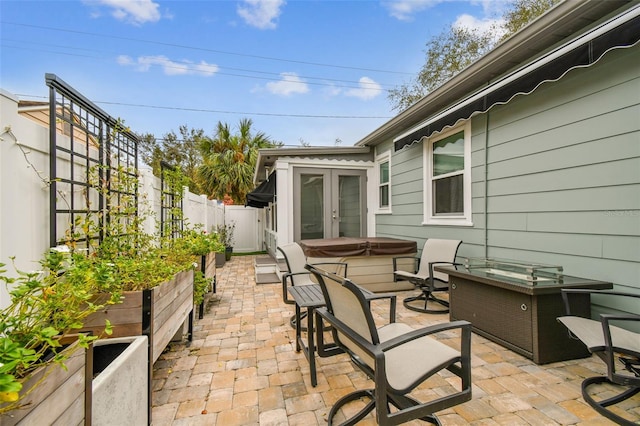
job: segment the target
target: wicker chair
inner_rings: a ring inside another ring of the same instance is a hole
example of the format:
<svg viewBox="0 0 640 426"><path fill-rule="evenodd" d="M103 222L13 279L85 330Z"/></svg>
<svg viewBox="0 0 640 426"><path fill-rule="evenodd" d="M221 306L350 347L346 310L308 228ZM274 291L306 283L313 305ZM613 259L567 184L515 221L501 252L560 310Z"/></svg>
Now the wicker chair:
<svg viewBox="0 0 640 426"><path fill-rule="evenodd" d="M364 291L351 281L307 264L308 269L316 276L324 294L327 307L316 309L317 314L332 326L334 342L350 356L352 361L374 382L375 388L355 391L340 398L331 409L328 418L328 424L332 426L335 416L345 404L364 398L371 400L362 409L342 425L354 425L375 408L378 425L393 425L419 419L436 424L440 424L434 412L471 400L471 375L470 354L471 324L465 321L459 321L431 326L416 330L405 324L394 322L377 329ZM445 368L460 379L460 390L425 402L420 402L410 394L416 387ZM428 336L435 333L455 329L460 331L459 351ZM390 411L391 404L398 410Z"/></svg>
<svg viewBox="0 0 640 426"><path fill-rule="evenodd" d="M288 286L297 286L315 284L317 283L312 280L310 272L305 269L307 259L302 249L298 243L293 242L276 247L283 254L287 267L287 272L282 275L282 291L284 304L296 304L289 296L288 291ZM322 262L315 265L333 265L335 272L339 272L346 277L347 273L347 264L342 262ZM292 328L296 329L295 316L294 314L289 321ZM306 317L306 313L303 313L302 318ZM306 326L300 329L306 331Z"/></svg>
<svg viewBox="0 0 640 426"><path fill-rule="evenodd" d="M416 267L413 272L398 270L397 260L408 257L397 257L393 259L394 281L406 280L412 283L422 291L420 295L404 299L403 303L406 308L417 312L440 314L449 313L449 305L448 301L436 298L433 292L448 291L449 287L448 280L448 275L433 270L433 265L454 264L458 249L463 241L431 238L426 240L420 258L415 257ZM445 307L437 309L429 308L429 301Z"/></svg>
<svg viewBox="0 0 640 426"><path fill-rule="evenodd" d="M582 384L582 394L585 401L603 416L621 425L634 425L638 424L624 418L607 408L626 400L640 392L640 333L629 330L612 324L628 326L637 330L640 325L640 314L601 314L599 320L571 315L571 298L597 295L601 303L605 299L617 298L622 306L628 306L638 312L640 294L634 294L605 290L569 289L562 289L566 315L557 319L567 327L572 338L576 338L583 342L591 352L603 360L607 367L607 375L586 378ZM612 384L624 388L618 395L602 400L596 401L589 390L590 386L604 383Z"/></svg>

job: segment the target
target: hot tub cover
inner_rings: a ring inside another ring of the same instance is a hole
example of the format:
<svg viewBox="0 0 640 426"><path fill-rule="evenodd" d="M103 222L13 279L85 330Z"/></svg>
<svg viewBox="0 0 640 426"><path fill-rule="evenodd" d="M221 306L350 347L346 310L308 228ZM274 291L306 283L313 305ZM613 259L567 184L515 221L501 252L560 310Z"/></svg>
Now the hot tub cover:
<svg viewBox="0 0 640 426"><path fill-rule="evenodd" d="M299 243L307 257L338 257L361 256L396 255L411 255L417 253L417 244L415 241L384 237L374 237L360 238L340 237L338 238L301 240Z"/></svg>

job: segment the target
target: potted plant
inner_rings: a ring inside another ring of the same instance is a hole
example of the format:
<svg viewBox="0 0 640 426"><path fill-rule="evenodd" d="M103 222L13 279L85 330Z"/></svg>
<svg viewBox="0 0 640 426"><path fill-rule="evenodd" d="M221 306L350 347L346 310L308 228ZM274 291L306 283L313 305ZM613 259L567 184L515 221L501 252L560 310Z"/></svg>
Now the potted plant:
<svg viewBox="0 0 640 426"><path fill-rule="evenodd" d="M216 227L216 231L219 236L220 241L222 242L225 247L225 260L230 261L233 250L234 237L235 225L235 221L234 223L228 224L219 225Z"/></svg>
<svg viewBox="0 0 640 426"><path fill-rule="evenodd" d="M11 301L0 313L0 424L37 423L44 417L49 422L53 422L81 397L87 398L90 393L90 379L86 381L86 352L92 350L91 344L98 336L78 333L87 317L107 305L117 303L120 295L113 265L89 257L50 250L41 262L42 270L34 272L17 271L16 279L5 275L4 264L0 264L0 280L8 284ZM84 419L84 410L73 412L75 425ZM84 380L85 386L65 386ZM109 294L109 297L96 299L98 293ZM58 400L42 405L44 401L51 398ZM110 328L108 322L102 329L108 333Z"/></svg>

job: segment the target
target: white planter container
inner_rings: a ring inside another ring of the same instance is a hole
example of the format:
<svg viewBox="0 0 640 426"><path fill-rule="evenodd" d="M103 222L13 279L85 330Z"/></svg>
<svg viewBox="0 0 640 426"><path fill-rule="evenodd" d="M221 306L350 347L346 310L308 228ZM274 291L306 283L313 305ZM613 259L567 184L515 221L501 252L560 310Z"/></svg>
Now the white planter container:
<svg viewBox="0 0 640 426"><path fill-rule="evenodd" d="M149 425L149 381L150 377L148 340L146 336L124 337L98 340L94 342L94 373L92 399L92 426L120 425ZM96 377L96 370L100 371Z"/></svg>

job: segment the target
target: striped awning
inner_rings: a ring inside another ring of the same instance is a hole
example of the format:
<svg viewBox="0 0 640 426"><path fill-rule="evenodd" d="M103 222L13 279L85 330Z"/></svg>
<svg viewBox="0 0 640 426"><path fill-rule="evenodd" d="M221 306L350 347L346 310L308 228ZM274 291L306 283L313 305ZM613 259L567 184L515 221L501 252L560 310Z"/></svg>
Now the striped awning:
<svg viewBox="0 0 640 426"><path fill-rule="evenodd" d="M475 115L486 112L495 106L508 103L516 96L530 94L544 83L557 81L573 69L588 67L596 63L609 52L616 49L633 47L640 39L640 5L637 5L580 36L522 67L516 71L488 85L446 109L413 127L394 139L394 147L397 151L418 142L424 138L453 126L461 120L466 120Z"/></svg>

